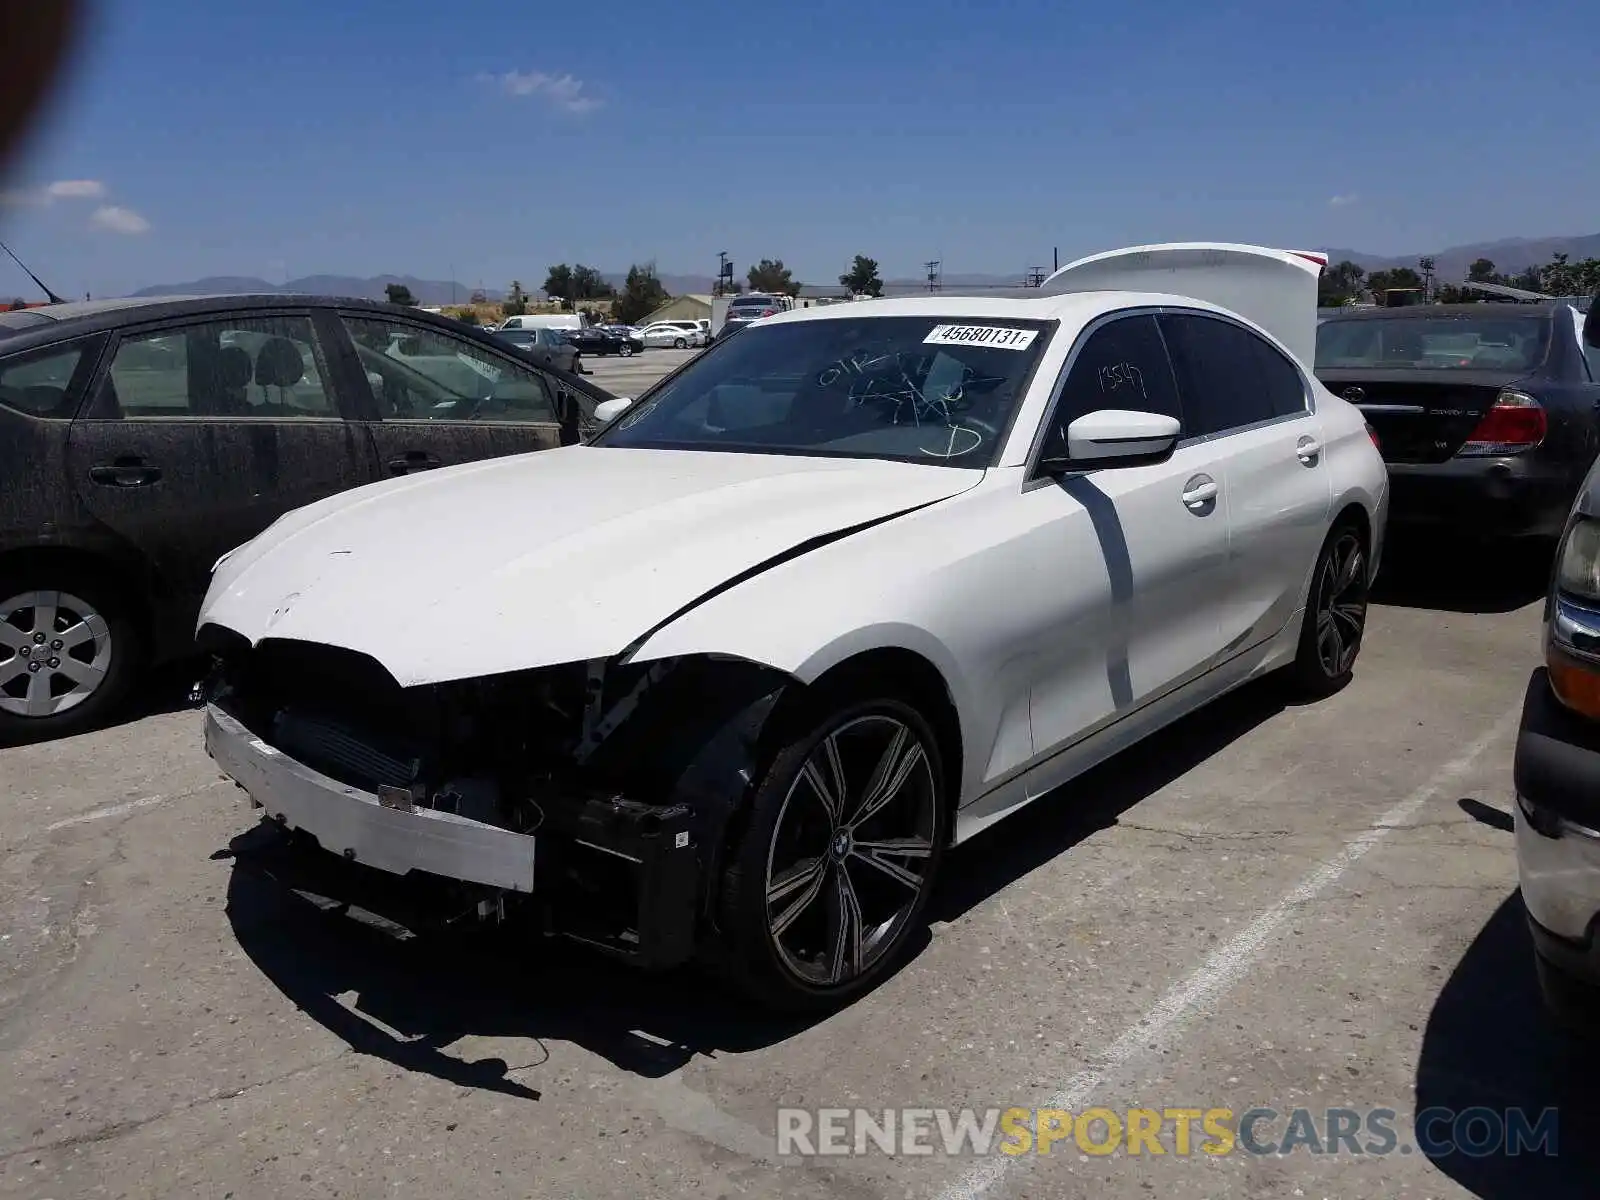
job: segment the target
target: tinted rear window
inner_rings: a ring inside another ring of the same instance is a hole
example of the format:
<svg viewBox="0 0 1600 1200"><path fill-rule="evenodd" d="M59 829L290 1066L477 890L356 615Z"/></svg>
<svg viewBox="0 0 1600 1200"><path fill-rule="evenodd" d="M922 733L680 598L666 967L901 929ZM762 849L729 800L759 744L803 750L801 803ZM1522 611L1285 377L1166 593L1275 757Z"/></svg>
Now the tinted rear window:
<svg viewBox="0 0 1600 1200"><path fill-rule="evenodd" d="M1494 315L1455 317L1407 317L1329 320L1317 327L1316 369L1321 370L1356 369L1410 370L1463 369L1526 371L1542 363L1549 343L1550 327L1549 318Z"/></svg>

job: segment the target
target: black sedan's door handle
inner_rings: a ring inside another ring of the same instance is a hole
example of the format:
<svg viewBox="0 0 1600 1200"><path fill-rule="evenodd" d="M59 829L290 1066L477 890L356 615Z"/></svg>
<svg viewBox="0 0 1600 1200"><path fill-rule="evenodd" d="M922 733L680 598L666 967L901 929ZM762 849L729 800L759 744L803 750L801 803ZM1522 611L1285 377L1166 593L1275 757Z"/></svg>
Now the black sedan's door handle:
<svg viewBox="0 0 1600 1200"><path fill-rule="evenodd" d="M147 486L160 480L162 474L159 468L146 464L142 458L130 457L118 457L112 464L101 464L93 466L89 471L89 478L97 484L125 488Z"/></svg>
<svg viewBox="0 0 1600 1200"><path fill-rule="evenodd" d="M388 465L393 474L405 474L414 471L435 468L443 465L442 460L428 452L414 450L390 459Z"/></svg>

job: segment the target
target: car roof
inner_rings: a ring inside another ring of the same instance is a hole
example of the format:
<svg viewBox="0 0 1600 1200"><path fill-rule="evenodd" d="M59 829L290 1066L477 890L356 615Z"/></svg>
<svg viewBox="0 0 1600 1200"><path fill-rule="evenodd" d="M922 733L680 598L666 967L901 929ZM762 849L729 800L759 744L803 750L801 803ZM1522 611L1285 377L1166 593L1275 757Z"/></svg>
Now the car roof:
<svg viewBox="0 0 1600 1200"><path fill-rule="evenodd" d="M51 305L0 314L0 352L9 354L82 336L106 332L131 324L212 314L334 308L398 317L440 330L465 340L504 347L505 343L477 326L413 307L363 298L301 293L242 293L199 296L132 297ZM610 395L593 383L556 369L565 383L596 397ZM3 318L31 317L47 314L46 321L5 322Z"/></svg>
<svg viewBox="0 0 1600 1200"><path fill-rule="evenodd" d="M1406 305L1391 307L1352 307L1347 310L1328 314L1324 320L1411 319L1466 317L1476 316L1497 319L1520 316L1531 317L1549 317L1568 304L1553 302L1523 303L1488 303Z"/></svg>
<svg viewBox="0 0 1600 1200"><path fill-rule="evenodd" d="M947 293L863 300L781 312L761 320L760 325L784 324L802 321L901 316L941 317L950 320L971 319L1088 320L1104 312L1133 307L1180 307L1227 313L1222 307L1197 298L1165 293L1110 291L1089 291L1039 297L998 297Z"/></svg>

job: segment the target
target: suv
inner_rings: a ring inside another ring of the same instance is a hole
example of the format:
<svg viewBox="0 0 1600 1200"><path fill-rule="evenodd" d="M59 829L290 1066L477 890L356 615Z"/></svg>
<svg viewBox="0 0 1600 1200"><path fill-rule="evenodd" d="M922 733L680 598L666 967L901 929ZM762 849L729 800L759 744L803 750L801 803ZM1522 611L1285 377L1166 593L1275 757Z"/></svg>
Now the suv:
<svg viewBox="0 0 1600 1200"><path fill-rule="evenodd" d="M1540 988L1547 1008L1564 1025L1591 1035L1600 1030L1600 886L1600 463L1598 459L1585 480L1562 533L1544 613L1544 667L1535 671L1527 686L1514 763L1516 798L1514 821L1520 886L1532 936ZM1584 350L1591 361L1600 349L1600 293L1596 293L1583 327Z"/></svg>

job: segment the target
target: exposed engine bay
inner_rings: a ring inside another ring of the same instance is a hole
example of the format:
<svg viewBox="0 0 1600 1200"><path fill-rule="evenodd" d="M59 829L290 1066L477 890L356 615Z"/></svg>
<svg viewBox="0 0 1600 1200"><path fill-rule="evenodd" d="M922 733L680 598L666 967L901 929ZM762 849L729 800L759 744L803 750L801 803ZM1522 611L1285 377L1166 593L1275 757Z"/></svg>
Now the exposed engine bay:
<svg viewBox="0 0 1600 1200"><path fill-rule="evenodd" d="M572 663L471 680L402 689L374 659L339 647L268 639L255 646L213 627L202 634L216 658L204 697L282 755L342 785L375 795L384 807L443 812L538 839L537 886L531 895L490 895L480 888L460 889L461 909L499 919L509 908L532 907L546 932L571 936L649 965L669 965L690 955L731 818L759 768L762 729L790 680L780 672L738 659L696 657L625 666L608 662Z"/></svg>

